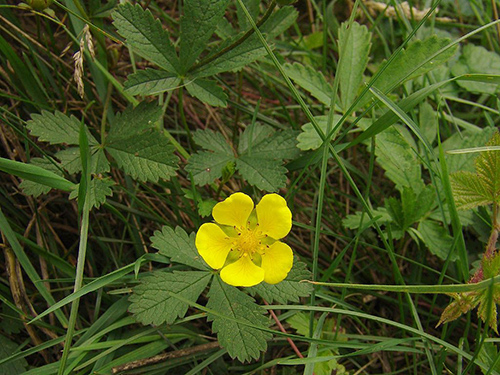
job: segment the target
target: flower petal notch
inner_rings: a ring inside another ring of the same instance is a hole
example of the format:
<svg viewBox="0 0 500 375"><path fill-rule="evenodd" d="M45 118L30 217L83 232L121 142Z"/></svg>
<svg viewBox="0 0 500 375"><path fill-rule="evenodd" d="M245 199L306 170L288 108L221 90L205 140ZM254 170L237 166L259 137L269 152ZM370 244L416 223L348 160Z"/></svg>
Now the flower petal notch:
<svg viewBox="0 0 500 375"><path fill-rule="evenodd" d="M266 194L255 207L251 198L243 193L236 193L214 206L212 213L215 223L207 223L202 225L196 235L196 246L199 253L209 266L215 269L221 269L220 275L223 281L230 285L246 287L257 285L263 281L270 284L275 284L284 280L293 266L293 253L291 248L280 240L288 234L292 225L292 215L284 198L276 194Z"/></svg>

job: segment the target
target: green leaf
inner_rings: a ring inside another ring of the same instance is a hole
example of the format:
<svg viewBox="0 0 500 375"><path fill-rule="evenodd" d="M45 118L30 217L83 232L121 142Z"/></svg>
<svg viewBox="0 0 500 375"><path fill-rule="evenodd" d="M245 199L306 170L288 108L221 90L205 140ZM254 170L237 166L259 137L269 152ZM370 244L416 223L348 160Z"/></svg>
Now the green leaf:
<svg viewBox="0 0 500 375"><path fill-rule="evenodd" d="M488 205L495 201L495 197L484 181L475 173L462 171L464 172L457 172L450 175L450 181L454 196L457 209L471 209L480 206Z"/></svg>
<svg viewBox="0 0 500 375"><path fill-rule="evenodd" d="M401 193L402 207L404 214L404 227L407 228L419 220L432 209L436 202L435 189L430 185L422 189L418 195L418 197L412 188L404 187Z"/></svg>
<svg viewBox="0 0 500 375"><path fill-rule="evenodd" d="M500 152L497 150L487 151L481 152L475 163L477 173L483 182L493 198L493 201L498 202L500 198ZM500 132L495 132L491 140L485 146L500 146Z"/></svg>
<svg viewBox="0 0 500 375"><path fill-rule="evenodd" d="M14 161L0 157L0 170L26 180L32 181L49 187L66 191L72 191L76 186L75 184L55 173L35 165Z"/></svg>
<svg viewBox="0 0 500 375"><path fill-rule="evenodd" d="M447 231L440 223L430 220L424 220L420 222L417 230L421 238L431 253L437 256L442 260L446 260L452 248L454 241ZM449 257L452 262L458 259L456 252Z"/></svg>
<svg viewBox="0 0 500 375"><path fill-rule="evenodd" d="M236 161L236 165L238 170L244 179L250 184L255 186L261 190L272 192L276 191L286 185L286 168L285 168L275 161L261 158L254 157L250 155L241 155Z"/></svg>
<svg viewBox="0 0 500 375"><path fill-rule="evenodd" d="M412 151L412 145L408 143L408 138L404 137L402 133L395 127L391 127L379 134L376 141L375 155L377 156L377 161L386 172L385 175L396 184L396 188L401 191L404 187L408 187L419 193L424 186L421 176L421 171L420 160L415 151Z"/></svg>
<svg viewBox="0 0 500 375"><path fill-rule="evenodd" d="M154 236L150 238L152 243L152 247L158 250L160 254L169 257L172 262L183 264L200 270L204 270L208 269L198 252L195 245L195 235L193 232L189 237L187 234L181 227L176 227L175 230L167 226L163 226L160 232L159 230L154 232Z"/></svg>
<svg viewBox="0 0 500 375"><path fill-rule="evenodd" d="M238 151L240 155L251 155L259 157L257 158L278 160L287 159L292 159L298 156L299 152L295 138L296 136L295 132L289 131L277 131L270 126L257 123L253 123L247 127L240 137Z"/></svg>
<svg viewBox="0 0 500 375"><path fill-rule="evenodd" d="M330 84L326 80L323 74L317 70L309 66L305 66L298 63L292 64L284 64L283 67L285 72L295 83L308 92L322 103L329 107L331 101L331 97L333 94L333 90Z"/></svg>
<svg viewBox="0 0 500 375"><path fill-rule="evenodd" d="M364 214L360 211L358 211L353 214L347 215L342 221L345 228L352 229L357 229L362 225L360 224L366 225L370 220L369 216L365 212ZM375 221L380 224L384 224L389 222L392 220L391 216L387 211L385 207L379 207L379 208L372 210L373 215L376 219ZM360 221L363 220L363 222Z"/></svg>
<svg viewBox="0 0 500 375"><path fill-rule="evenodd" d="M80 122L76 117L72 116L69 117L61 112L57 111L53 113L44 110L39 114L32 114L30 119L26 125L29 130L31 135L38 137L40 141L45 141L51 144L58 144L79 145L79 140ZM87 136L91 145L97 144L97 142L87 129Z"/></svg>
<svg viewBox="0 0 500 375"><path fill-rule="evenodd" d="M234 163L235 158L222 153L205 151L201 151L193 155L189 159L189 163L185 169L192 174L194 183L201 186L211 183L216 179L221 178L223 173L223 169L230 163Z"/></svg>
<svg viewBox="0 0 500 375"><path fill-rule="evenodd" d="M457 47L450 48L437 56L432 60L421 66L419 66L431 56L447 46L451 41L446 38L439 38L435 34L423 40L418 40L408 45L407 49L400 52L378 78L373 86L385 93L406 81L415 78L428 72L443 64L455 54ZM371 95L367 94L361 101L358 106L363 106L370 100ZM378 70L382 69L386 63L384 63Z"/></svg>
<svg viewBox="0 0 500 375"><path fill-rule="evenodd" d="M432 144L436 137L437 133L438 118L436 112L434 112L433 108L430 104L426 102L422 102L419 107L419 122L422 133L429 143Z"/></svg>
<svg viewBox="0 0 500 375"><path fill-rule="evenodd" d="M149 10L144 10L139 4L133 5L129 3L122 4L124 5L119 5L113 13L114 25L119 33L126 38L128 45L137 53L144 58L172 73L180 71L178 58L174 48L170 40L168 32L164 30L159 20L155 19Z"/></svg>
<svg viewBox="0 0 500 375"><path fill-rule="evenodd" d="M311 279L311 273L307 268L306 264L302 262L295 262L292 269L284 280L276 284L268 284L264 282L247 289L252 295L258 294L269 303L278 302L276 303L285 304L291 302L299 302L299 298L309 296L313 288L312 284L300 281Z"/></svg>
<svg viewBox="0 0 500 375"><path fill-rule="evenodd" d="M89 189L89 193L88 197L90 202L90 207L93 208L93 207L98 208L103 204L104 204L108 196L112 196L113 193L111 187L115 185L115 182L109 178L99 178L95 177L97 178L92 179L88 187ZM78 189L74 189L68 198L73 199L78 198Z"/></svg>
<svg viewBox="0 0 500 375"><path fill-rule="evenodd" d="M457 150L483 146L490 140L496 131L496 129L487 127L488 128L480 129L476 132L468 130L460 133L455 133L444 142L443 142L442 146L445 151ZM475 171L474 163L475 159L469 154L453 154L448 156L446 160L448 165L449 171L451 173L459 171L468 171L472 172Z"/></svg>
<svg viewBox="0 0 500 375"><path fill-rule="evenodd" d="M19 186L22 190L24 194L32 196L36 198L41 195L49 192L52 188L49 186L38 183L34 181L28 180L23 180ZM53 173L59 176L63 176L59 168L46 158L35 158L30 159L30 164L37 166Z"/></svg>
<svg viewBox="0 0 500 375"><path fill-rule="evenodd" d="M481 46L477 46L470 44L468 44L463 47L461 56L457 62L452 68L451 72L455 76L478 73L485 74L500 74L500 57L497 53L489 51ZM500 85L496 84L483 83L470 81L464 81L461 80L457 81L458 85L470 92L475 93L483 93L492 95L499 92Z"/></svg>
<svg viewBox="0 0 500 375"><path fill-rule="evenodd" d="M63 168L67 170L69 174L79 173L82 169L82 165L80 157L80 151L78 147L69 147L56 153L55 157L59 159ZM103 148L99 145L90 147L91 153L90 168L91 174L99 174L109 172L110 169L109 162L106 157Z"/></svg>
<svg viewBox="0 0 500 375"><path fill-rule="evenodd" d="M497 360L499 355L496 344L491 342L483 342L480 350L478 354L478 359L485 364L489 370L486 370L481 367L481 370L485 375L493 373L491 371L491 369L500 373L500 361ZM495 367L492 366L495 364Z"/></svg>
<svg viewBox="0 0 500 375"><path fill-rule="evenodd" d="M194 77L199 78L216 75L217 74L228 71L236 71L246 66L267 54L265 49L255 34L253 34L241 44L207 64L192 72ZM238 34L222 43L217 50L213 51L212 55L220 51L242 36L242 34Z"/></svg>
<svg viewBox="0 0 500 375"><path fill-rule="evenodd" d="M117 113L110 129L107 140L108 143L118 143L130 137L134 137L138 134L147 129L152 129L159 120L160 120L163 113L161 107L153 102L142 102L136 107L131 106L127 107L125 111L121 113Z"/></svg>
<svg viewBox="0 0 500 375"><path fill-rule="evenodd" d="M155 95L175 89L179 86L181 79L175 74L166 71L151 69L146 69L144 70L140 70L135 73L129 75L126 82L124 84L124 90L132 95Z"/></svg>
<svg viewBox="0 0 500 375"><path fill-rule="evenodd" d="M214 82L216 81L202 79L198 79L189 83L185 87L190 95L209 105L217 107L227 107L227 96L225 92Z"/></svg>
<svg viewBox="0 0 500 375"><path fill-rule="evenodd" d="M222 317L209 313L207 317L209 321L213 321L212 331L217 334L218 340L221 346L227 349L229 355L233 358L237 358L242 362L260 358L260 352L267 350L267 341L272 338L272 334L260 330L259 327L268 329L269 321L264 315L264 309L260 308L251 297L234 287L226 284L217 276L213 282L209 291L208 296L209 300L207 304L207 308L221 314L227 318ZM242 321L248 323L248 325L237 322Z"/></svg>
<svg viewBox="0 0 500 375"><path fill-rule="evenodd" d="M228 156L234 156L233 152L231 148L222 134L208 129L203 130L198 130L193 133L193 138L196 143L206 149L214 152L218 152L224 154Z"/></svg>
<svg viewBox="0 0 500 375"><path fill-rule="evenodd" d="M340 68L337 73L339 80L339 85L341 97L341 105L344 111L348 109L356 97L358 93L368 61L369 53L371 45L371 34L365 26L353 21L350 27L348 22L344 22L341 26L339 32L339 39L340 57L341 63Z"/></svg>
<svg viewBox="0 0 500 375"><path fill-rule="evenodd" d="M154 129L150 129L125 139L119 139L112 142L110 138L106 149L116 161L119 167L121 168L133 178L142 181L156 182L161 178L167 180L176 174L177 165L178 159L173 153L175 149L165 136Z"/></svg>
<svg viewBox="0 0 500 375"><path fill-rule="evenodd" d="M190 305L174 297L177 295L194 303L207 286L212 276L210 272L190 271L185 271L169 273L158 271L149 276L147 276L142 279L140 284L133 289L133 293L129 299L131 303L129 310L143 325L152 324L157 326L165 322L170 325L178 318L184 317Z"/></svg>
<svg viewBox="0 0 500 375"><path fill-rule="evenodd" d="M180 21L180 61L184 73L188 68L192 66L200 54L207 46L208 42L225 13L226 8L228 4L228 0L186 0L183 7L184 13Z"/></svg>
<svg viewBox="0 0 500 375"><path fill-rule="evenodd" d="M260 27L260 31L267 36L268 39L272 39L277 37L284 33L288 28L294 24L299 14L295 7L291 6L284 6L279 9L272 14L264 24Z"/></svg>
<svg viewBox="0 0 500 375"><path fill-rule="evenodd" d="M0 374L5 375L20 374L25 373L28 367L28 364L24 358L21 358L16 360L0 365ZM12 355L16 351L18 350L18 345L2 335L0 335L0 359L6 358Z"/></svg>

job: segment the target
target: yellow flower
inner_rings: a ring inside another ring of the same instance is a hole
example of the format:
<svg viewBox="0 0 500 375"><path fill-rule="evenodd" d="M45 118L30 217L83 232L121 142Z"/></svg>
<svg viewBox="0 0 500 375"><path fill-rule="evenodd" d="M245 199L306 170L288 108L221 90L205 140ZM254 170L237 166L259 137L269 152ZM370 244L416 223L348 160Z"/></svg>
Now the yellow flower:
<svg viewBox="0 0 500 375"><path fill-rule="evenodd" d="M285 279L293 264L293 254L290 246L278 240L288 235L292 225L292 216L284 198L276 194L268 194L263 197L256 207L250 197L243 193L236 193L215 205L212 212L213 217L216 223L206 223L201 226L196 235L196 246L199 253L209 266L215 269L222 269L220 274L223 281L230 285L247 287L256 285L263 281L270 284L275 284Z"/></svg>

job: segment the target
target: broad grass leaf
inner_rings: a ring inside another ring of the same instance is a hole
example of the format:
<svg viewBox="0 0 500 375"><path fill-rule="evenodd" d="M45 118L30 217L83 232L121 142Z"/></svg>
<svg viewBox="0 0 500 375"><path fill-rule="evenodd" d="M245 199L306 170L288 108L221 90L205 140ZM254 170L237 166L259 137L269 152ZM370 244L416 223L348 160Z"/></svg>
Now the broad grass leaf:
<svg viewBox="0 0 500 375"><path fill-rule="evenodd" d="M339 32L339 37L340 59L341 63L337 72L337 76L339 80L340 96L342 108L346 111L353 102L357 95L363 78L363 74L367 66L371 44L371 34L366 27L354 22L349 26L348 22L344 22L341 26Z"/></svg>
<svg viewBox="0 0 500 375"><path fill-rule="evenodd" d="M462 53L457 63L453 66L451 71L454 76L458 76L466 74L472 74L476 73L485 74L500 74L500 55L485 48L481 46L476 46L471 44L467 44L462 49ZM470 81L458 80L458 85L470 92L475 93L482 93L492 95L499 92L500 88L500 85Z"/></svg>
<svg viewBox="0 0 500 375"><path fill-rule="evenodd" d="M190 95L211 106L218 107L227 107L227 96L225 92L215 82L215 81L203 79L197 79L185 85L186 89Z"/></svg>
<svg viewBox="0 0 500 375"><path fill-rule="evenodd" d="M36 198L41 195L49 192L52 188L49 186L35 182L36 181L26 179L21 182L19 186L22 190L24 194L32 196ZM37 166L46 170L54 173L62 177L63 175L60 169L50 161L45 158L39 158L35 157L30 159L30 164Z"/></svg>
<svg viewBox="0 0 500 375"><path fill-rule="evenodd" d="M145 10L138 4L125 3L118 6L113 14L114 24L119 34L126 38L127 44L138 54L147 60L172 73L181 71L178 58L173 45L170 40L168 32L164 30L159 20L154 18L149 10Z"/></svg>
<svg viewBox="0 0 500 375"><path fill-rule="evenodd" d="M310 93L314 97L327 106L330 105L332 94L333 96L333 90L330 84L326 80L323 74L310 66L303 65L299 63L292 64L284 64L283 68L286 74L299 86Z"/></svg>
<svg viewBox="0 0 500 375"><path fill-rule="evenodd" d="M237 358L242 362L248 361L259 358L261 353L267 349L267 341L273 337L270 333L261 330L258 328L268 328L269 323L268 319L264 316L264 310L255 303L254 299L237 288L224 283L219 277L215 277L208 294L209 300L207 304L208 309L213 310L222 315L221 316L208 313L208 320L213 321L212 330L216 333L221 346L227 349L229 355L233 358ZM248 323L243 324L239 322Z"/></svg>
<svg viewBox="0 0 500 375"><path fill-rule="evenodd" d="M212 276L210 272L192 271L175 271L172 273L157 271L150 275L143 278L140 284L133 289L133 293L129 299L131 303L129 310L142 324L148 324L159 325L164 323L171 324L178 318L183 318L189 308L189 304L174 297L177 295L192 302L196 302L200 295L206 288Z"/></svg>
<svg viewBox="0 0 500 375"><path fill-rule="evenodd" d="M124 84L124 90L132 95L155 95L175 89L179 86L181 80L178 75L167 71L151 69L143 69L145 70L140 70L135 73L129 75L126 82Z"/></svg>
<svg viewBox="0 0 500 375"><path fill-rule="evenodd" d="M172 262L182 264L201 270L206 270L207 267L198 252L195 246L195 234L188 235L182 228L176 226L175 230L167 226L163 226L162 229L154 232L154 236L150 238L152 243L152 247L158 250L160 254L169 257Z"/></svg>
<svg viewBox="0 0 500 375"><path fill-rule="evenodd" d="M203 50L207 47L207 43L211 37L224 14L229 1L227 0L186 0L183 4L183 9L184 13L180 21L180 63L182 67L182 73L185 73L193 64Z"/></svg>

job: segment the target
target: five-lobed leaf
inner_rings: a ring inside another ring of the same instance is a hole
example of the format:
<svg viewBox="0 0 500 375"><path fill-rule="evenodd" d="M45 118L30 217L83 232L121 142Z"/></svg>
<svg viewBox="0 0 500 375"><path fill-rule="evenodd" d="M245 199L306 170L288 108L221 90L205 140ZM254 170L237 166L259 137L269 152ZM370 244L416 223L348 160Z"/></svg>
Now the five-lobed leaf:
<svg viewBox="0 0 500 375"><path fill-rule="evenodd" d="M186 271L169 273L158 271L150 275L143 278L140 284L133 289L133 293L129 299L131 303L129 310L142 324L148 324L159 325L165 322L170 325L178 318L183 318L189 308L189 304L175 297L176 295L195 303L200 295L207 286L212 276L210 272L192 271Z"/></svg>
<svg viewBox="0 0 500 375"><path fill-rule="evenodd" d="M194 97L207 104L216 107L227 107L227 96L225 92L215 82L215 81L203 79L197 79L193 81L188 83L185 87L189 94Z"/></svg>
<svg viewBox="0 0 500 375"><path fill-rule="evenodd" d="M126 38L128 44L136 53L166 70L173 73L180 71L178 58L173 45L170 40L168 32L164 30L159 20L154 18L149 10L144 10L139 4L133 5L129 3L118 6L113 14L114 24L120 34Z"/></svg>
<svg viewBox="0 0 500 375"><path fill-rule="evenodd" d="M140 70L135 73L128 75L127 80L124 84L124 90L132 95L155 95L172 90L178 87L181 81L178 75L167 71L152 69L143 69L145 70Z"/></svg>
<svg viewBox="0 0 500 375"><path fill-rule="evenodd" d="M255 303L254 299L238 289L223 282L219 277L215 277L208 294L209 300L207 304L207 308L219 314L208 313L208 320L213 321L212 331L216 333L221 346L227 349L229 355L233 358L237 358L242 362L248 361L252 359L258 359L261 353L267 349L267 342L273 335L260 329L267 329L269 324L268 320L264 315L264 310Z"/></svg>
<svg viewBox="0 0 500 375"><path fill-rule="evenodd" d="M57 111L53 113L44 110L39 114L32 114L30 119L26 125L32 135L36 136L41 141L45 141L51 144L59 144L78 145L79 143L80 121L74 116L68 116L61 112ZM86 128L86 130L90 146L98 143Z"/></svg>
<svg viewBox="0 0 500 375"><path fill-rule="evenodd" d="M89 196L88 194L90 208L99 208L103 204L104 204L108 196L112 196L112 191L111 187L116 183L110 178L100 178L96 177L91 180L88 186L89 192ZM79 189L74 189L70 194L69 198L72 199L77 198Z"/></svg>
<svg viewBox="0 0 500 375"><path fill-rule="evenodd" d="M208 42L224 14L229 1L227 0L186 0L183 7L184 13L180 21L180 61L184 74L190 66L194 63L200 54L206 47Z"/></svg>
<svg viewBox="0 0 500 375"><path fill-rule="evenodd" d="M159 230L154 232L154 236L150 238L152 242L152 247L158 250L160 254L167 256L173 262L182 264L201 270L206 270L207 267L198 252L195 246L195 235L193 232L190 236L181 228L176 226L175 230L167 226L163 226L160 232Z"/></svg>

